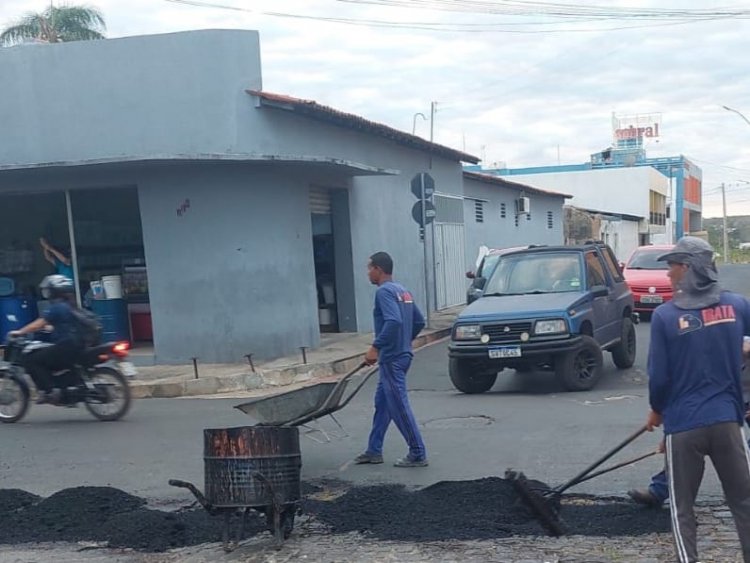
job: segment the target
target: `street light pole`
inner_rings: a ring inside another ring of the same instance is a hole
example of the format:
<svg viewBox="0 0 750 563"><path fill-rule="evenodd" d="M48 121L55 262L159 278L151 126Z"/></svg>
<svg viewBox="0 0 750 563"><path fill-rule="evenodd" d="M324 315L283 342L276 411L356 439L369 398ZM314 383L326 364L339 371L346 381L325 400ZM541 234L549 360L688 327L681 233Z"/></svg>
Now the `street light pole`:
<svg viewBox="0 0 750 563"><path fill-rule="evenodd" d="M722 198L723 212L723 260L724 264L728 263L728 229L727 222L726 199L726 194L725 185L723 182L721 185Z"/></svg>
<svg viewBox="0 0 750 563"><path fill-rule="evenodd" d="M750 120L742 113L738 110L731 108L727 106L723 105L722 107L726 110L735 113L741 117L744 121L750 125Z"/></svg>
<svg viewBox="0 0 750 563"><path fill-rule="evenodd" d="M413 118L413 122L412 135L416 134L415 133L416 127L416 120L417 116L421 116L423 120L427 120L427 118L423 113L419 112L418 112L414 114Z"/></svg>

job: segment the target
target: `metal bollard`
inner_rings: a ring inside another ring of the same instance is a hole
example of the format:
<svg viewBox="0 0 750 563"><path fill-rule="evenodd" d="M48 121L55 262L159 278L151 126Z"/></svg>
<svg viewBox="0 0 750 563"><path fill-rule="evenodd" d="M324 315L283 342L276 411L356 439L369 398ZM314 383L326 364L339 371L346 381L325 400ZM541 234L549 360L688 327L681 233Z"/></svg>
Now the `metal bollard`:
<svg viewBox="0 0 750 563"><path fill-rule="evenodd" d="M253 373L257 372L256 371L252 360L253 353L249 353L244 356L247 360L250 366Z"/></svg>
<svg viewBox="0 0 750 563"><path fill-rule="evenodd" d="M308 347L304 346L301 346L300 348L302 352L303 362L304 364L308 364L307 363L306 351Z"/></svg>
<svg viewBox="0 0 750 563"><path fill-rule="evenodd" d="M195 379L198 379L199 377L197 361L198 359L197 357L193 357L190 359L192 359L194 371L194 375Z"/></svg>

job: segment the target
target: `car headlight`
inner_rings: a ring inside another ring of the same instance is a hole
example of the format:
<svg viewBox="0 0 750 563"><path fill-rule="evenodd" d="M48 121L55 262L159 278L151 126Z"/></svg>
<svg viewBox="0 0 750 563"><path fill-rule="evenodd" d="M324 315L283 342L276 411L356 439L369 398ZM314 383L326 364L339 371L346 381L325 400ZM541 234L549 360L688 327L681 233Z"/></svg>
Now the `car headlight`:
<svg viewBox="0 0 750 563"><path fill-rule="evenodd" d="M458 325L455 330L455 339L460 340L464 340L479 339L481 335L481 325Z"/></svg>
<svg viewBox="0 0 750 563"><path fill-rule="evenodd" d="M542 320L536 321L534 328L534 335L545 335L565 333L568 331L566 323L564 319L551 319L549 320Z"/></svg>

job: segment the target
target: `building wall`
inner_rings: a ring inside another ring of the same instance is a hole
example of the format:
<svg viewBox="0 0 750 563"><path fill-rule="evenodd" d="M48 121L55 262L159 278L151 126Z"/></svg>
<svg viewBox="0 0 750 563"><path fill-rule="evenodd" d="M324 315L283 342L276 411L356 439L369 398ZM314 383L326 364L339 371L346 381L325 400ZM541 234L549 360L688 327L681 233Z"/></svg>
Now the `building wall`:
<svg viewBox="0 0 750 563"><path fill-rule="evenodd" d="M0 91L0 122L4 131L0 143L0 165L23 165L106 159L224 153L233 151L236 138L236 107L246 96L244 88L261 88L259 33L252 31L207 30L171 34L58 44L28 44L0 50L0 74L3 78L3 87Z"/></svg>
<svg viewBox="0 0 750 563"><path fill-rule="evenodd" d="M531 214L527 215L520 215L516 221L516 201L520 194L519 190L470 179L464 179L464 214L466 229L466 268L473 270L479 247L485 245L491 248L502 248L533 244L563 244L563 197L529 194ZM476 216L477 201L482 201L484 221L478 222ZM505 217L502 217L502 204L505 204ZM550 225L548 213L551 213L551 228Z"/></svg>
<svg viewBox="0 0 750 563"><path fill-rule="evenodd" d="M256 358L270 358L292 353L300 346L317 346L319 341L318 321L307 176L277 170L242 164L183 164L117 169L80 167L63 170L40 170L25 174L0 175L0 202L13 201L2 193L18 189L21 180L31 192L101 188L101 198L107 198L107 188L117 185L132 185L138 188L148 274L157 363L187 362L193 356L204 362L239 362L246 353L254 353ZM176 210L189 200L189 207L179 216Z"/></svg>
<svg viewBox="0 0 750 563"><path fill-rule="evenodd" d="M508 179L539 188L566 193L574 196L568 203L577 207L601 212L631 215L649 219L649 191L652 190L667 196L669 192L669 179L650 166L622 168L579 170L533 174L514 174Z"/></svg>
<svg viewBox="0 0 750 563"><path fill-rule="evenodd" d="M165 362L178 361L194 355L208 362L242 360L242 355L251 352L265 358L283 355L300 346L318 346L317 303L313 262L311 221L306 183L282 174L249 170L243 167L209 167L201 166L157 173L138 185L150 286L152 315L156 337L157 361ZM181 215L176 214L176 208L188 199L190 207Z"/></svg>

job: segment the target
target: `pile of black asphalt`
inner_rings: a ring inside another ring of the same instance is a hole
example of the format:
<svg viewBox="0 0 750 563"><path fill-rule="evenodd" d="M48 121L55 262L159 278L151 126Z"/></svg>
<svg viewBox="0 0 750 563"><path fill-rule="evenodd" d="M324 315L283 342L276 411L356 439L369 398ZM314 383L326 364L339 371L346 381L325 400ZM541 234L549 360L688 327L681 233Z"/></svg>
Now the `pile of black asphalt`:
<svg viewBox="0 0 750 563"><path fill-rule="evenodd" d="M374 538L403 541L476 540L524 536L545 536L545 531L516 494L510 482L500 478L487 478L471 481L443 481L419 490L411 490L399 485L354 486L338 482L304 483L301 509L308 517L320 523L332 534L359 532ZM146 552L159 552L181 547L221 541L224 519L212 515L186 497L187 508L165 511L148 508L146 500L111 487L77 487L62 490L44 499L19 489L0 489L0 544L23 544L43 542L97 542L113 548L129 548ZM588 497L565 497L559 514L569 534L606 537L631 536L669 531L669 512L663 509L645 509L623 499ZM268 532L264 515L251 511L244 538ZM335 494L320 494L333 487Z"/></svg>

